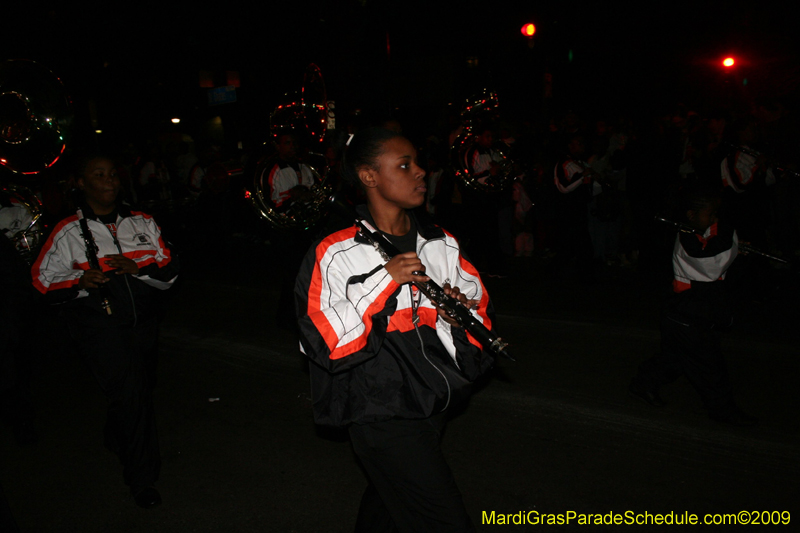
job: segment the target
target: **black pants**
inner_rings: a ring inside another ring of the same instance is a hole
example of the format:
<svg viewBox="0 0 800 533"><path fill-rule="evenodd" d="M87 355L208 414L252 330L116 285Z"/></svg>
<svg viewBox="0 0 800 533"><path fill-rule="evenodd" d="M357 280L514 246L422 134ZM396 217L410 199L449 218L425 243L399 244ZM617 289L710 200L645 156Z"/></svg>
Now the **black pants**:
<svg viewBox="0 0 800 533"><path fill-rule="evenodd" d="M105 427L105 445L117 454L122 462L124 480L134 494L140 490L152 485L158 478L160 467L160 456L152 397L152 391L155 384L158 327L155 319L136 326L101 328L70 324L70 331L74 339L78 341L82 357L91 370L108 401L107 421Z"/></svg>
<svg viewBox="0 0 800 533"><path fill-rule="evenodd" d="M0 293L3 308L0 314L0 416L2 420L13 425L32 423L34 416L34 411L31 390L31 382L38 353L38 344L24 337L27 326L37 319L31 314L21 314L17 312L19 308L11 309L12 301L5 293Z"/></svg>
<svg viewBox="0 0 800 533"><path fill-rule="evenodd" d="M666 312L662 315L661 328L661 353L641 363L637 379L643 379L651 387L657 390L660 386L674 381L684 375L700 395L709 410L723 409L733 401L725 358L721 350L720 333L713 325L696 321L689 317Z"/></svg>
<svg viewBox="0 0 800 533"><path fill-rule="evenodd" d="M367 475L369 484L362 497L355 532L469 532L474 531L451 471L445 460L440 447L440 439L445 423L445 415L437 415L428 419L418 420L396 420L351 426L349 431L353 447Z"/></svg>
<svg viewBox="0 0 800 533"><path fill-rule="evenodd" d="M588 208L585 202L580 201L569 198L559 198L556 207L556 213L557 225L554 245L556 254L550 265L553 275L557 278L575 277L578 282L586 281L592 274L592 261L593 251L588 222Z"/></svg>

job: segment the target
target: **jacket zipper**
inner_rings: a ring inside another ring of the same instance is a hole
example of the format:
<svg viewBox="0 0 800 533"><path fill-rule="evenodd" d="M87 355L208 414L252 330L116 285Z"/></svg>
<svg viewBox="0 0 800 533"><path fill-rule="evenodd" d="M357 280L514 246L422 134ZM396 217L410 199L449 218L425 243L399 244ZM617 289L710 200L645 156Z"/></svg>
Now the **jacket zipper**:
<svg viewBox="0 0 800 533"><path fill-rule="evenodd" d="M134 319L133 324L134 328L137 325L138 319L136 307L134 297L129 282L127 275L122 275L128 291L131 303L133 314ZM116 236L107 225L106 225L101 222L99 222L108 232L112 238L113 242L117 249L120 255L123 255L120 245ZM119 224L116 225L119 227Z"/></svg>
<svg viewBox="0 0 800 533"><path fill-rule="evenodd" d="M433 362L428 356L425 350L423 340L418 325L419 321L419 317L417 313L417 309L419 304L414 298L412 288L409 284L409 289L411 301L412 313L412 322L413 324L420 343L420 348L424 358L443 378L447 387L447 400L445 405L439 412L443 412L448 408L451 396L451 388L448 380L444 373Z"/></svg>

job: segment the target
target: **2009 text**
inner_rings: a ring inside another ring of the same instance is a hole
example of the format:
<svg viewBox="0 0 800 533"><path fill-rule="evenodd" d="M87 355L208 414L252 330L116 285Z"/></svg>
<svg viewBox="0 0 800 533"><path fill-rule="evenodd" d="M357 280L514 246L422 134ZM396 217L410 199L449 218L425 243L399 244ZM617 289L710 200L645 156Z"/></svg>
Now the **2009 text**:
<svg viewBox="0 0 800 533"><path fill-rule="evenodd" d="M548 513L533 510L513 513L499 513L495 511L482 511L481 521L482 525L566 525L570 524L587 525L753 525L789 525L791 517L789 511L740 511L736 513L710 513L699 515L694 513L669 511L665 513L637 512L629 510L622 513L609 512L603 513L579 513L575 511L568 511L560 513Z"/></svg>

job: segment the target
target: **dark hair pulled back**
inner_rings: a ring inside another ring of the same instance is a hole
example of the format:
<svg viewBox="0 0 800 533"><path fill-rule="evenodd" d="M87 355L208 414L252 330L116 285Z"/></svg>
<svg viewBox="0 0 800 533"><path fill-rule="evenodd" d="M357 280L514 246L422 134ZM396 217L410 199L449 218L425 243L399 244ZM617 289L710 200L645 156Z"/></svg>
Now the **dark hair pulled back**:
<svg viewBox="0 0 800 533"><path fill-rule="evenodd" d="M364 168L377 169L377 158L383 153L383 146L385 142L394 138L403 138L402 134L384 128L372 127L360 131L355 134L345 152L343 159L343 178L352 186L360 187L361 183L357 173L359 169Z"/></svg>

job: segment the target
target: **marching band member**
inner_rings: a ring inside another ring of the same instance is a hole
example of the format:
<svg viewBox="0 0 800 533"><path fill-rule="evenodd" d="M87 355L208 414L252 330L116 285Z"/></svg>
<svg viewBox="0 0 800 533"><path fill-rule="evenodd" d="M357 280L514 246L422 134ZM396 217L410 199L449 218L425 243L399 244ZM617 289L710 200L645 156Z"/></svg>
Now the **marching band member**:
<svg viewBox="0 0 800 533"><path fill-rule="evenodd" d="M556 277L562 277L570 271L579 276L579 282L585 282L592 274L592 245L588 225L588 206L595 188L592 171L579 162L585 155L586 150L583 135L573 134L567 146L568 153L554 167L554 183L558 193L555 204L557 221L556 253L551 267ZM570 268L574 260L575 268Z"/></svg>
<svg viewBox="0 0 800 533"><path fill-rule="evenodd" d="M277 157L272 165L265 168L260 178L264 188L269 187L270 197L277 212L286 212L297 206L301 206L314 200L311 188L315 182L313 174L309 166L303 163L299 156L300 147L298 135L290 129L285 129L276 136L274 145ZM296 322L290 312L285 311L293 307L293 296L294 282L300 263L313 239L314 234L311 229L301 228L281 228L275 227L270 234L271 247L276 251L275 258L278 269L278 282L280 290L275 320L277 327L293 332L296 328Z"/></svg>
<svg viewBox="0 0 800 533"><path fill-rule="evenodd" d="M274 165L265 171L270 190L271 199L278 209L287 208L293 201L303 201L309 198L308 190L314 183L314 177L309 167L301 162L298 156L299 147L297 135L290 132L279 133L275 142L275 146L277 153L277 159Z"/></svg>
<svg viewBox="0 0 800 533"><path fill-rule="evenodd" d="M673 255L674 276L672 293L665 306L661 322L661 353L643 362L629 387L631 393L657 408L665 405L659 393L660 387L685 375L700 395L713 420L741 426L754 425L757 420L743 412L734 401L722 348L720 330L731 325L733 320L729 290L725 278L738 253L738 238L732 226L718 218L719 199L714 192L698 186L695 190L682 191L682 206L685 210L686 222L696 233L680 232L676 238Z"/></svg>
<svg viewBox="0 0 800 533"><path fill-rule="evenodd" d="M158 323L157 289L168 289L177 278L177 264L162 239L159 227L150 215L133 211L116 201L121 187L114 163L109 157L98 155L84 158L78 168L77 185L84 195L78 212L57 224L42 249L32 268L33 285L52 303L58 304L82 356L109 401L105 432L105 446L118 455L123 466L124 481L128 485L137 505L146 509L161 504L160 494L153 486L159 476L160 458L152 397L156 374Z"/></svg>
<svg viewBox="0 0 800 533"><path fill-rule="evenodd" d="M766 157L753 150L752 146L757 139L755 124L752 120L734 123L734 128L739 144L721 161L720 170L727 215L743 240L762 246L766 244L766 227L770 208L767 188L776 184L776 176Z"/></svg>
<svg viewBox="0 0 800 533"><path fill-rule="evenodd" d="M356 182L366 191L367 205L359 211L369 225L384 236L401 252L384 265L380 254L351 227L329 235L310 249L299 272L295 290L302 351L309 357L315 421L319 424L348 428L353 447L370 481L361 502L355 531L474 531L459 491L439 445L449 409L493 363L493 358L464 330L411 284L436 279L445 280L444 291L474 310L487 329L492 327L492 306L476 269L462 256L455 238L411 211L425 202L425 173L416 162L416 152L410 142L395 131L373 128L357 132L345 154L346 178Z"/></svg>

